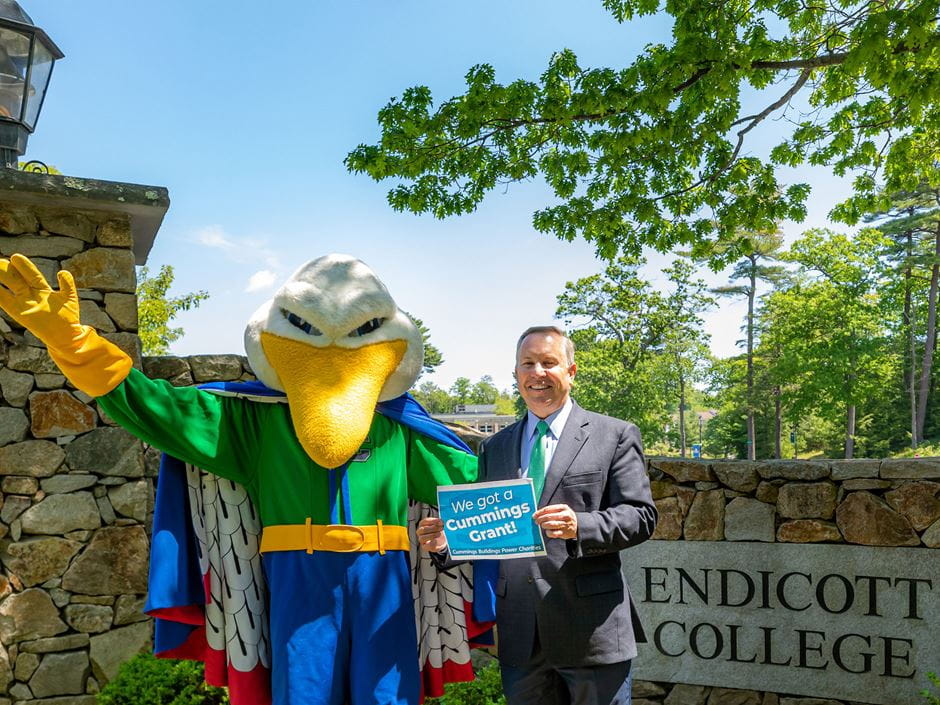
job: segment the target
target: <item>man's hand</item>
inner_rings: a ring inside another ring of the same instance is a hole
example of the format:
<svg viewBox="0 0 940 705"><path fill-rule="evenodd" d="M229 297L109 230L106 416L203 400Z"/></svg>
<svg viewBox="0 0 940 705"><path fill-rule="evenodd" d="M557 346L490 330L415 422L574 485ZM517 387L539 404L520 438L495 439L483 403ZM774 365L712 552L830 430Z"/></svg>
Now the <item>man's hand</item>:
<svg viewBox="0 0 940 705"><path fill-rule="evenodd" d="M545 533L548 538L569 539L577 539L578 524L577 517L574 511L566 504L557 504L544 507L536 511L533 516L534 521Z"/></svg>
<svg viewBox="0 0 940 705"><path fill-rule="evenodd" d="M421 550L431 553L439 553L443 551L447 548L447 541L443 531L444 527L442 520L436 517L426 517L418 523L416 531Z"/></svg>

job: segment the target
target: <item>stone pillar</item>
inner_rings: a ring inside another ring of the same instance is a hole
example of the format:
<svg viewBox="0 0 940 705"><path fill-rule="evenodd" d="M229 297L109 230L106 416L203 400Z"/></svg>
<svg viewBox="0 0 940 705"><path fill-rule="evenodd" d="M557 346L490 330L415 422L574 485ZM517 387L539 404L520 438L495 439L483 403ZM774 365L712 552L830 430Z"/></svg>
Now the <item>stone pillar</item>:
<svg viewBox="0 0 940 705"><path fill-rule="evenodd" d="M0 319L0 562L0 705L25 702L53 705L93 705L99 686L115 675L118 665L135 652L151 647L152 625L142 613L148 561L148 521L152 506L152 479L145 474L143 444L104 418L91 398L73 388L59 372L42 344L4 315ZM135 264L143 264L169 203L166 189L0 169L0 252L5 258L16 252L29 256L52 282L63 267L73 272L80 293L82 318L139 361Z"/></svg>

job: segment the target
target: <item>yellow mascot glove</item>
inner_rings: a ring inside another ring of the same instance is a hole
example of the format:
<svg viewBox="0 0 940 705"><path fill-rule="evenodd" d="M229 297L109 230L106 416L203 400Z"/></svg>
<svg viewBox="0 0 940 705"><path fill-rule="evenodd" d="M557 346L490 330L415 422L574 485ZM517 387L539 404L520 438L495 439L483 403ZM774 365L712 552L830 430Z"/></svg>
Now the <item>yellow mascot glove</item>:
<svg viewBox="0 0 940 705"><path fill-rule="evenodd" d="M9 259L0 259L0 307L18 323L26 328L47 346L50 355L69 380L79 389L93 396L100 396L114 389L129 373L132 366L132 359L119 348L97 334L95 330L79 322L79 301L73 277L67 270L58 272L59 291L54 291L38 268L26 256L15 254Z"/></svg>

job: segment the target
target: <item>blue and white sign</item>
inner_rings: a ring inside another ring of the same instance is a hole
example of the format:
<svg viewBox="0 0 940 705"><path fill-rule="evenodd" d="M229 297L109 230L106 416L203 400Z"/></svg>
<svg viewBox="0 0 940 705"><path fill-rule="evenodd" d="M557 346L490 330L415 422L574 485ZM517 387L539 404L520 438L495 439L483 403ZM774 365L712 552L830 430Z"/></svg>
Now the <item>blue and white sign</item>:
<svg viewBox="0 0 940 705"><path fill-rule="evenodd" d="M537 508L531 479L519 479L493 482L438 487L438 505L451 557L463 559L505 559L546 555L540 529L531 518Z"/></svg>

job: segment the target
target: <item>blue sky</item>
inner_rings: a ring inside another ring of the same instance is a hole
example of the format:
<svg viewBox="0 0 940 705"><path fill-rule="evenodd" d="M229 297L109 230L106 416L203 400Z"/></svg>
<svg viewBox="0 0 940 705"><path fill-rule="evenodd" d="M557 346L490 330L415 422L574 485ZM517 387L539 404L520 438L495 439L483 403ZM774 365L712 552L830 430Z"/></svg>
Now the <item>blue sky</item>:
<svg viewBox="0 0 940 705"><path fill-rule="evenodd" d="M668 18L654 17L619 26L595 1L477 0L473 3L291 0L268 3L210 0L167 0L154 4L109 0L20 0L22 6L63 50L26 158L42 160L71 175L168 187L172 204L148 261L152 269L166 263L175 266L177 293L206 288L212 298L178 319L187 335L172 348L175 354L242 352L242 330L247 317L303 262L330 251L358 255L378 272L401 307L423 319L446 362L432 379L446 388L459 376L492 375L499 386L510 387L514 339L527 325L552 321L556 296L567 282L602 269L586 243L563 243L531 229L531 213L548 202L547 189L539 182L511 186L490 195L476 213L444 221L393 212L384 200L388 186L346 172L341 160L354 146L378 138L376 113L391 97L416 84L428 85L438 100L461 93L465 73L474 63L492 63L500 81L539 77L553 51L572 48L583 66L626 66L648 42L669 42ZM793 174L816 185L806 223L783 225L790 239L808 226L819 226L845 186L822 171ZM705 318L715 354L733 355L744 307L726 303ZM781 126L771 122L757 134L756 148L773 140ZM647 273L653 279L670 258L653 253ZM711 284L725 283L719 275L707 277Z"/></svg>

